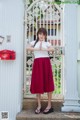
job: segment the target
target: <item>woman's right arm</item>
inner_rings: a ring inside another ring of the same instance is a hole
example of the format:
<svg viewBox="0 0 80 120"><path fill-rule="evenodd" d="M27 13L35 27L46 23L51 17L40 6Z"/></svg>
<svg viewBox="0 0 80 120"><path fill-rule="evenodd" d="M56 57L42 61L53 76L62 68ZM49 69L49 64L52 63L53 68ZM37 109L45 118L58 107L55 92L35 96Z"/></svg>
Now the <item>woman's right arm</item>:
<svg viewBox="0 0 80 120"><path fill-rule="evenodd" d="M34 49L32 45L28 44L26 50L29 51L33 51L33 49Z"/></svg>
<svg viewBox="0 0 80 120"><path fill-rule="evenodd" d="M33 48L35 41L30 42L28 45L27 43L26 50L29 51L33 51L34 50L34 46Z"/></svg>
<svg viewBox="0 0 80 120"><path fill-rule="evenodd" d="M39 48L35 48L31 45L29 44L26 49L28 51L39 51L40 49Z"/></svg>

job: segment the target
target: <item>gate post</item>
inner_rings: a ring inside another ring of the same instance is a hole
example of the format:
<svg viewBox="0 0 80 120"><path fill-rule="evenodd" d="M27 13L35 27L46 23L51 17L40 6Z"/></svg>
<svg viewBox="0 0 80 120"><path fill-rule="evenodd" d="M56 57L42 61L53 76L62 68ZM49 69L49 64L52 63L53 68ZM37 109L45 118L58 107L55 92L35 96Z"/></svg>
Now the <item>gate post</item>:
<svg viewBox="0 0 80 120"><path fill-rule="evenodd" d="M64 103L62 108L61 109L62 111L67 112L80 112L80 107L78 93L77 72L77 5L75 4L65 4L64 7L64 17L63 28L64 30L63 37L65 44L65 56L64 60L65 58L64 62L65 66L64 71L65 76L64 81Z"/></svg>

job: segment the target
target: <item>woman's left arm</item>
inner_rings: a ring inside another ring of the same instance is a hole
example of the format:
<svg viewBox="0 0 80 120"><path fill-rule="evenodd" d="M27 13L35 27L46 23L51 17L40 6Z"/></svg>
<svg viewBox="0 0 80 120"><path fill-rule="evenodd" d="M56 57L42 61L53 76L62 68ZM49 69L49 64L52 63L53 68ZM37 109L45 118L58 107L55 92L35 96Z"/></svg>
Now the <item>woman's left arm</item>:
<svg viewBox="0 0 80 120"><path fill-rule="evenodd" d="M48 47L46 50L49 52L53 52L54 50L54 48L52 47Z"/></svg>
<svg viewBox="0 0 80 120"><path fill-rule="evenodd" d="M40 49L43 51L54 52L54 48L51 46L52 47L42 48Z"/></svg>

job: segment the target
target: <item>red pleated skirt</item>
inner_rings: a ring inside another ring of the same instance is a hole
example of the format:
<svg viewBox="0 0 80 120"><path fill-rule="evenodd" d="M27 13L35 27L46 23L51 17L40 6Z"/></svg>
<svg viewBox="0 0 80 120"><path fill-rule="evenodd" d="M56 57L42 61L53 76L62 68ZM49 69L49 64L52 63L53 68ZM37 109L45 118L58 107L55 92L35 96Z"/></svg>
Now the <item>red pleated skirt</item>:
<svg viewBox="0 0 80 120"><path fill-rule="evenodd" d="M33 63L32 72L31 80L30 91L32 94L37 94L38 93L43 94L45 92L50 92L54 91L54 82L53 78L52 67L50 62L50 58L49 57L45 57L43 58L35 58Z"/></svg>

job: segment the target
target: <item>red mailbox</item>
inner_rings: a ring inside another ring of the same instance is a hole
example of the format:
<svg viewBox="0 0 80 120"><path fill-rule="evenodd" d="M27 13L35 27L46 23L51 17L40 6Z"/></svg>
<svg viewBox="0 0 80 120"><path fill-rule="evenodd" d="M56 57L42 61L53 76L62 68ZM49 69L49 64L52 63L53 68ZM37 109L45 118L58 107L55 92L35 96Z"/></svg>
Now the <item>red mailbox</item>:
<svg viewBox="0 0 80 120"><path fill-rule="evenodd" d="M0 59L3 60L15 60L16 56L16 52L12 50L8 50L4 49L6 50L1 50L0 53Z"/></svg>

